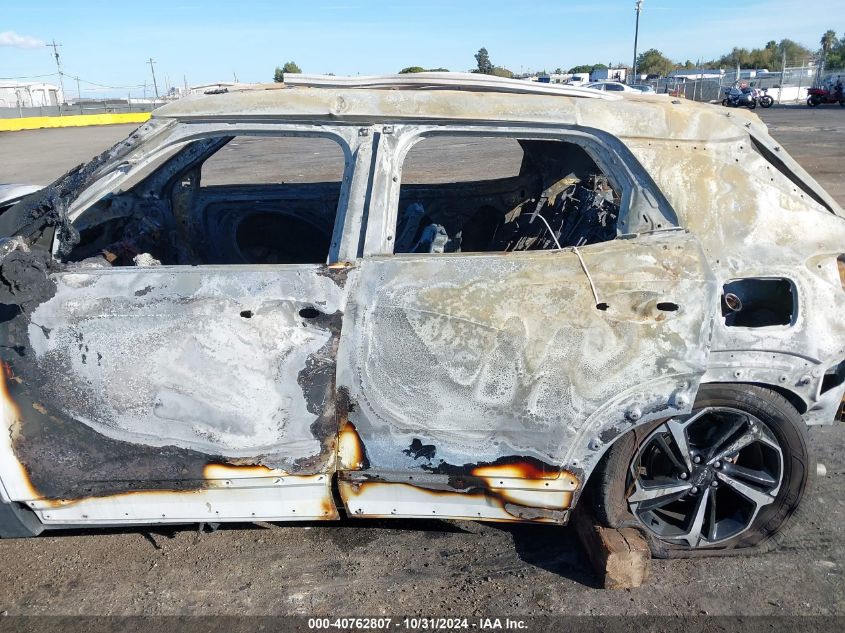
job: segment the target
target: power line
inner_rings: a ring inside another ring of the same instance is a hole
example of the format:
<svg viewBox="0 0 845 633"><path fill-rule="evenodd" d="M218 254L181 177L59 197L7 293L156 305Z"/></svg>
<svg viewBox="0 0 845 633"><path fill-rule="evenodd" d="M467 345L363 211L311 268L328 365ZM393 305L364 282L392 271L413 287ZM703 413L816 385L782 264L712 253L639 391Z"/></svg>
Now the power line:
<svg viewBox="0 0 845 633"><path fill-rule="evenodd" d="M0 77L0 80L8 80L27 79L31 79L49 77L57 76L60 73L52 73L38 75L24 76Z"/></svg>
<svg viewBox="0 0 845 633"><path fill-rule="evenodd" d="M38 79L50 77L67 77L79 83L83 83L90 86L94 86L99 88L119 90L143 88L147 85L143 83L128 85L111 85L85 79L73 74L62 71L57 72L33 75L0 77L0 81L30 79ZM49 47L53 47L50 43ZM60 46L60 44L55 45Z"/></svg>
<svg viewBox="0 0 845 633"><path fill-rule="evenodd" d="M119 86L107 85L83 79L77 76L67 74L65 75L79 82L98 87L102 88L113 89L125 89L138 88L143 87L144 84L126 85Z"/></svg>
<svg viewBox="0 0 845 633"><path fill-rule="evenodd" d="M51 73L26 76L0 77L0 81L11 80L30 79L34 79L61 76L70 78L78 83L78 93L80 93L79 84L83 83L89 86L93 86L98 88L118 90L143 88L145 84L123 85L110 85L88 80L69 73L61 72L63 73Z"/></svg>

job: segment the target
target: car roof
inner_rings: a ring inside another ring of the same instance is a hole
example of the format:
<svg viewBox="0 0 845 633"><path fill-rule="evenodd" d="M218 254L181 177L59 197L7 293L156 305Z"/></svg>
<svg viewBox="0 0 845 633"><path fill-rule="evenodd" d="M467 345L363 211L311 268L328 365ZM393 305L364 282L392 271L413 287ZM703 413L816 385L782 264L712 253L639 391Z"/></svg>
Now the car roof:
<svg viewBox="0 0 845 633"><path fill-rule="evenodd" d="M287 83L244 85L209 94L188 96L153 110L153 118L192 121L212 120L273 121L283 120L360 123L415 121L440 121L484 123L499 122L529 124L587 126L629 138L665 138L696 140L736 139L744 136L741 125L750 119L758 126L765 127L753 113L736 112L728 113L722 108L680 99L669 100L637 91L611 94L589 88L549 84L462 73L419 73L370 77L341 77L310 75L286 75Z"/></svg>
<svg viewBox="0 0 845 633"><path fill-rule="evenodd" d="M438 72L423 72L391 75L340 77L331 75L295 74L284 75L287 86L371 88L394 89L455 89L476 91L521 94L541 94L579 96L587 98L613 98L602 95L597 95L580 87L563 84L556 84L494 76L476 73Z"/></svg>

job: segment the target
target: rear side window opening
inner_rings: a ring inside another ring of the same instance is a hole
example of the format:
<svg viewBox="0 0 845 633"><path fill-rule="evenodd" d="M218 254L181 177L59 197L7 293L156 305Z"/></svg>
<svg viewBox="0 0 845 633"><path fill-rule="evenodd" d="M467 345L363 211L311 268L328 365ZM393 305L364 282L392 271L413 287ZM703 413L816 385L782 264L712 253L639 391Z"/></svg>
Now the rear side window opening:
<svg viewBox="0 0 845 633"><path fill-rule="evenodd" d="M410 148L403 164L394 253L513 252L587 245L616 239L623 189L602 170L582 145L570 141L522 139L500 136L439 136L424 137Z"/></svg>
<svg viewBox="0 0 845 633"><path fill-rule="evenodd" d="M65 261L83 263L86 267L113 266L263 264L326 264L347 162L339 142L326 136L292 135L212 136L188 143L133 186L100 200L77 219L81 239ZM203 150L196 159L197 149Z"/></svg>

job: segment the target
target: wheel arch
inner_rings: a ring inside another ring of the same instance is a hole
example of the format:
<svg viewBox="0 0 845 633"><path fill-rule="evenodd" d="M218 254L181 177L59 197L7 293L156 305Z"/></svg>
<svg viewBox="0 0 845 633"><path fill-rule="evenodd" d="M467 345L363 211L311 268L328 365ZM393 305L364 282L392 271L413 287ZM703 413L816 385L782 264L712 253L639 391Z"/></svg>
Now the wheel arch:
<svg viewBox="0 0 845 633"><path fill-rule="evenodd" d="M634 434L644 426L638 425L618 438L606 448L600 463L593 473L603 475L599 477L590 476L585 485L597 519L609 527L633 527L641 530L648 540L654 556L661 558L725 555L753 548L758 551L769 551L780 543L787 528L795 523L793 515L799 514L800 500L813 478L814 464L807 441L807 428L798 411L788 398L771 385L742 382L702 382L703 389L697 394L696 403L701 407L737 406L720 404L718 400L735 400L743 410L746 403L754 415L776 415L780 421L772 420L785 440L778 439L786 459L786 450L790 452L789 461L792 465L777 498L760 511L759 523L756 513L751 519L747 529L700 549L686 549L673 542L666 542L651 534L619 503L628 496L630 490L622 475L628 470L629 449L632 453L651 431L647 425L641 438ZM660 425L660 421L650 423L651 428Z"/></svg>
<svg viewBox="0 0 845 633"><path fill-rule="evenodd" d="M570 510L574 509L586 492L588 503L591 499L591 487L601 475L602 468L611 449L616 443L633 433L658 420L661 416L645 416L632 424L611 426L610 429L621 429L613 436L602 436L602 444L595 459L589 460L590 467L581 469L582 479L582 485L574 493ZM780 385L760 382L728 381L710 381L700 383L698 389L707 385L753 387L767 390L779 395L785 400L802 416L809 409L800 395ZM687 413L667 408L665 419ZM696 405L694 397L690 409ZM698 390L694 393L697 398Z"/></svg>
<svg viewBox="0 0 845 633"><path fill-rule="evenodd" d="M780 395L792 405L800 415L804 415L808 410L808 405L801 395L781 385L776 385L763 382L716 382L712 383L701 383L704 384L721 384L748 385L770 390Z"/></svg>

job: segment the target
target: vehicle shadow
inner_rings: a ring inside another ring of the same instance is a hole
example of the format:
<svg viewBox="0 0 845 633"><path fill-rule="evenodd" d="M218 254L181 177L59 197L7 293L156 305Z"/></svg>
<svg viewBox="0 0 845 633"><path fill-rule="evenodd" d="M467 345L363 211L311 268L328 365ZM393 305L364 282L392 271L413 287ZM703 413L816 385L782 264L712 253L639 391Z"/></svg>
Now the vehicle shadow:
<svg viewBox="0 0 845 633"><path fill-rule="evenodd" d="M494 529L508 534L512 539L515 551L520 560L530 566L542 569L590 588L600 588L599 579L593 574L588 560L573 528L555 525L517 524L489 522L481 524L433 519L357 519L343 518L338 521L281 521L253 523L187 524L147 526L125 526L65 529L53 531L43 536L98 537L109 534L136 534L142 536L156 550L162 549L164 543L186 533L195 533L198 538L218 532L258 531L279 528L316 528L313 534L332 541L344 548L363 547L377 538L380 531L401 531L422 533L435 539L449 534L477 534L482 540L484 529Z"/></svg>
<svg viewBox="0 0 845 633"><path fill-rule="evenodd" d="M95 537L104 535L137 534L141 535L157 549L160 549L160 539L171 540L184 533L210 534L216 532L258 531L276 528L319 528L326 531L336 532L344 529L406 531L436 533L463 533L472 532L447 521L432 519L356 519L342 518L334 521L275 521L253 522L198 523L147 525L136 525L97 527L84 527L50 530L44 533L43 537Z"/></svg>
<svg viewBox="0 0 845 633"><path fill-rule="evenodd" d="M496 523L490 526L511 534L517 556L527 564L547 571L590 588L601 588L600 580L594 573L582 545L577 536L574 528L568 526Z"/></svg>

